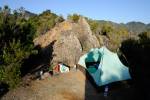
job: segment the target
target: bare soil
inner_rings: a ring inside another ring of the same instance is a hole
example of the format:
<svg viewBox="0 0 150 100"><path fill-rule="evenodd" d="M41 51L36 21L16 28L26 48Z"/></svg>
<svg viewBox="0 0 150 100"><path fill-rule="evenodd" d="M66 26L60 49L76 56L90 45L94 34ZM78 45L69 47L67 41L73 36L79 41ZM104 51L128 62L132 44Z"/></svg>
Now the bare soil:
<svg viewBox="0 0 150 100"><path fill-rule="evenodd" d="M31 81L30 85L25 87L23 86L19 87L16 89L10 91L0 99L5 100L135 100L135 99L132 98L136 97L136 94L134 94L136 90L132 87L126 88L124 87L116 89L111 89L113 90L109 91L108 97L104 97L103 95L103 91L99 92L96 91L96 90L83 73L79 70L75 71L70 71L69 73L61 74L53 76L49 76L49 77L43 80L37 80ZM142 100L137 98L136 100Z"/></svg>
<svg viewBox="0 0 150 100"><path fill-rule="evenodd" d="M32 81L30 85L26 87L22 87L22 86L12 91L10 91L1 99L4 100L84 100L85 90L85 81L86 79L82 72L81 73L78 69L77 71L72 71L68 73L57 75L55 76L51 76L43 80L38 80Z"/></svg>

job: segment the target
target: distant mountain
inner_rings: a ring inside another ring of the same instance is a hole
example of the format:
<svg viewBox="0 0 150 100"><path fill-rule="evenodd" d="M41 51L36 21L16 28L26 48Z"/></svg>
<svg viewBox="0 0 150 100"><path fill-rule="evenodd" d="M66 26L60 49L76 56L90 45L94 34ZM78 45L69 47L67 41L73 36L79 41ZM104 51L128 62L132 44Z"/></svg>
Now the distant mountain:
<svg viewBox="0 0 150 100"><path fill-rule="evenodd" d="M136 22L132 21L134 22L130 22L126 24L126 26L130 32L131 32L139 34L144 31L146 31L147 27L147 25L141 22Z"/></svg>
<svg viewBox="0 0 150 100"><path fill-rule="evenodd" d="M126 27L131 33L140 34L142 32L149 30L150 32L150 23L148 24L147 24L140 22L136 22L134 21L126 23L127 24L121 23L117 23L110 21L101 20L97 20L98 22L102 24L109 23L115 27L117 28L118 27Z"/></svg>
<svg viewBox="0 0 150 100"><path fill-rule="evenodd" d="M29 18L37 15L37 14L30 12L26 10L23 12L23 14L25 18L25 19L29 19Z"/></svg>
<svg viewBox="0 0 150 100"><path fill-rule="evenodd" d="M146 29L150 31L150 22L148 25L147 23Z"/></svg>

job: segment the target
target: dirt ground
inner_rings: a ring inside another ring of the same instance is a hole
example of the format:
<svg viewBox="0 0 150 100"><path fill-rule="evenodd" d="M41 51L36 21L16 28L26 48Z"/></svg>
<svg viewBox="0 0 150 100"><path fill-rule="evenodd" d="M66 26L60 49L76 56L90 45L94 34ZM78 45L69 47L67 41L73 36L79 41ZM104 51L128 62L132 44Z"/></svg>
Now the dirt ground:
<svg viewBox="0 0 150 100"><path fill-rule="evenodd" d="M32 81L32 83L27 87L20 87L12 91L10 91L1 99L4 100L84 100L85 90L85 80L86 80L84 75L83 74L83 73L78 70L76 71L72 71L68 73L63 74L55 76L51 76L43 80L38 80Z"/></svg>
<svg viewBox="0 0 150 100"><path fill-rule="evenodd" d="M108 97L104 97L103 95L103 91L101 92L97 92L96 90L88 79L86 79L85 75L79 70L75 71L71 71L68 73L58 75L54 76L50 76L47 78L43 80L36 80L32 81L30 85L25 87L22 86L14 90L10 91L0 99L5 100L135 100L134 97L138 97L137 98L136 100L141 100L143 99L139 99L137 94L135 94L136 89L132 87L126 88L122 88L116 89L109 91ZM148 98L147 100L149 100Z"/></svg>

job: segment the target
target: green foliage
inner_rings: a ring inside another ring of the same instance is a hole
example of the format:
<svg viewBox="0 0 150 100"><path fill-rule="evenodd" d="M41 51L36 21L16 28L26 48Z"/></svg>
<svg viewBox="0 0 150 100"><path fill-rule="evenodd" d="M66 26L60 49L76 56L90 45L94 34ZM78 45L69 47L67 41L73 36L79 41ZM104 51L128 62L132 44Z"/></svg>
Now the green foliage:
<svg viewBox="0 0 150 100"><path fill-rule="evenodd" d="M68 19L69 19L74 22L77 23L80 17L80 15L76 14L72 14L74 15L68 15Z"/></svg>
<svg viewBox="0 0 150 100"><path fill-rule="evenodd" d="M24 46L19 42L21 41L17 41L16 43L15 39L13 42L9 43L9 45L4 47L3 50L3 54L2 57L4 66L5 65L9 65L11 63L18 63L16 62L21 63L22 61L22 59L26 58L30 55L29 48L25 47L26 46L22 47ZM31 46L30 49L33 49Z"/></svg>
<svg viewBox="0 0 150 100"><path fill-rule="evenodd" d="M55 20L55 23L59 23L64 21L64 18L62 16L58 16Z"/></svg>
<svg viewBox="0 0 150 100"><path fill-rule="evenodd" d="M133 82L133 86L134 85L138 87L136 89L141 91L141 89L143 89L142 91L144 91L146 86L149 86L150 78L149 79L150 71L150 66L149 68L150 64L149 62L150 52L150 38L148 37L146 32L143 33L139 35L139 39L129 39L125 41L123 41L121 46L120 49L127 60L129 64L129 68L130 74L132 78ZM145 95L145 94L149 92L147 91L143 93L146 98L149 95ZM148 91L149 89L146 88Z"/></svg>
<svg viewBox="0 0 150 100"><path fill-rule="evenodd" d="M15 11L14 10L14 14L11 14L10 12L10 8L7 6L5 6L0 13L0 52L0 81L1 81L9 85L10 88L12 88L16 87L19 83L21 79L21 74L20 69L24 59L26 59L32 54L35 52L33 42L32 42L35 35L35 28L30 21L27 20L21 16L20 16L19 12Z"/></svg>
<svg viewBox="0 0 150 100"><path fill-rule="evenodd" d="M33 39L38 36L45 33L49 30L54 27L56 23L59 23L65 20L63 18L62 16L58 16L50 11L51 10L47 10L42 13L38 15L33 14L27 11L22 7L20 9L12 11L14 12L12 13L11 14L11 10L8 6L4 6L4 8L1 8L0 11L0 81L1 81L9 85L10 88L12 88L16 87L19 83L21 79L21 68L23 68L22 64L23 64L26 58L27 60L29 56L33 54L37 54L37 50L34 50ZM26 16L26 12L28 12L27 19ZM34 16L30 16L29 18L29 14L31 14Z"/></svg>
<svg viewBox="0 0 150 100"><path fill-rule="evenodd" d="M147 31L143 32L142 33L137 36L139 36L141 40L146 40L149 36L150 38L150 36L149 32L145 32Z"/></svg>
<svg viewBox="0 0 150 100"><path fill-rule="evenodd" d="M103 25L102 28L101 32L103 35L107 35L108 33L113 32L113 28L111 24L107 23Z"/></svg>
<svg viewBox="0 0 150 100"><path fill-rule="evenodd" d="M119 46L122 43L120 42L128 38L129 37L129 33L127 29L124 25L115 23L108 21L104 21L94 20L86 18L88 22L93 33L94 34L95 34L98 39L100 44L104 44L105 46L105 44L109 46L111 50L116 51ZM101 36L106 37L108 39L109 39L110 42L108 43L100 42L102 41L101 37L102 38Z"/></svg>
<svg viewBox="0 0 150 100"><path fill-rule="evenodd" d="M22 66L18 63L12 63L6 66L0 66L0 80L5 83L8 84L10 89L14 88L18 85L21 80L20 74L21 76L20 70L20 66Z"/></svg>
<svg viewBox="0 0 150 100"><path fill-rule="evenodd" d="M56 24L57 23L59 23L65 20L62 18L64 17L58 16L50 11L51 10L45 10L47 11L42 11L44 12L40 14L40 15L29 18L29 21L36 29L35 37L40 36L38 35L44 34L49 30L53 28Z"/></svg>
<svg viewBox="0 0 150 100"><path fill-rule="evenodd" d="M92 31L94 32L92 33L96 33L97 29L98 31L99 23L97 21L89 20L88 21L88 22Z"/></svg>
<svg viewBox="0 0 150 100"><path fill-rule="evenodd" d="M3 49L3 56L2 54L0 58L3 62L3 64L4 65L0 66L1 67L0 72L0 80L8 84L10 88L13 88L17 86L20 80L20 74L21 76L20 69L22 62L22 60L26 58L30 55L30 53L27 49L26 51L26 48L23 48L21 43L18 41L19 42L14 41L11 43L9 43L9 46L5 46Z"/></svg>
<svg viewBox="0 0 150 100"><path fill-rule="evenodd" d="M55 67L54 64L51 64L48 68L49 73L51 71L53 71L53 67Z"/></svg>
<svg viewBox="0 0 150 100"><path fill-rule="evenodd" d="M131 66L129 66L132 72L133 73L134 73L133 79L134 78L141 80L139 82L142 80L138 78L144 78L148 76L149 76L149 70L150 72L149 64L149 60L150 52L149 54L150 48L150 38L148 37L146 32L145 32L143 34L142 32L139 36L139 39L137 40L138 39L134 40L136 39L130 39L123 41L121 46L120 49L122 52L126 57L130 65Z"/></svg>

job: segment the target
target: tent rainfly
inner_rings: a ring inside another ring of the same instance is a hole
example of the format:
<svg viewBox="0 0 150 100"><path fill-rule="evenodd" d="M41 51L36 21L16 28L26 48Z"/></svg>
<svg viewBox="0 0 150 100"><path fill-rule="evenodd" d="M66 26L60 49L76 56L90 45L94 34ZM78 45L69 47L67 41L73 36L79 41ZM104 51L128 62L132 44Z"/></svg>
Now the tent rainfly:
<svg viewBox="0 0 150 100"><path fill-rule="evenodd" d="M121 63L117 54L110 51L104 46L100 48L95 48L90 50L87 54L84 54L84 55L80 57L78 64L85 68L89 73L91 75L95 82L98 86L102 86L113 82L120 81L124 80L131 79L131 76L130 76L128 67L127 67Z"/></svg>

